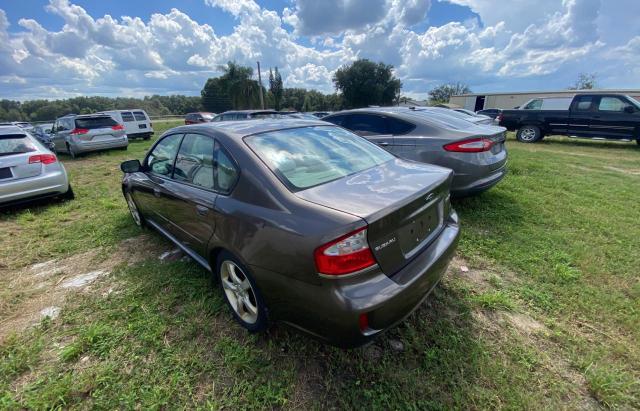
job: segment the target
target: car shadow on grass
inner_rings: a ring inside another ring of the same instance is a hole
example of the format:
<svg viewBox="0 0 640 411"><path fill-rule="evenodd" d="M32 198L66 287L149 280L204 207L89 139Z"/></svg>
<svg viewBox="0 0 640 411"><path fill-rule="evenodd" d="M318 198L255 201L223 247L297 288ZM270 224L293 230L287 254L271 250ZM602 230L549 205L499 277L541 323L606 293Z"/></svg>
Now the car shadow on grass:
<svg viewBox="0 0 640 411"><path fill-rule="evenodd" d="M640 149L640 146L634 141L628 142L616 140L596 140L577 138L573 138L561 136L546 136L543 140L532 144L543 146L551 147L555 146L560 147L591 148L612 148L624 150L636 151ZM522 145L526 143L518 143Z"/></svg>

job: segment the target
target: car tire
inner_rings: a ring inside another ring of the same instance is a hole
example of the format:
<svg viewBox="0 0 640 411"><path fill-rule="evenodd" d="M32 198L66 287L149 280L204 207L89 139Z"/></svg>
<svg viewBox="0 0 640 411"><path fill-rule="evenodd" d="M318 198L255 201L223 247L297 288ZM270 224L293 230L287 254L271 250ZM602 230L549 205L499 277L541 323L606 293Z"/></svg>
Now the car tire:
<svg viewBox="0 0 640 411"><path fill-rule="evenodd" d="M69 183L68 190L61 196L63 200L68 201L66 200L71 200L75 199L75 195L71 185Z"/></svg>
<svg viewBox="0 0 640 411"><path fill-rule="evenodd" d="M120 147L119 149L123 151L129 150L128 149L128 145L126 146Z"/></svg>
<svg viewBox="0 0 640 411"><path fill-rule="evenodd" d="M524 125L517 130L516 136L517 140L524 143L534 143L542 139L542 133L539 127L531 125Z"/></svg>
<svg viewBox="0 0 640 411"><path fill-rule="evenodd" d="M231 254L227 252L222 252L218 257L215 275L223 296L235 320L244 328L252 333L263 331L268 327L267 309L263 298L249 270L242 264Z"/></svg>
<svg viewBox="0 0 640 411"><path fill-rule="evenodd" d="M125 200L129 209L130 213L135 224L139 227L144 227L145 223L144 224L144 219L130 193L126 191L124 194Z"/></svg>
<svg viewBox="0 0 640 411"><path fill-rule="evenodd" d="M75 159L79 156L78 155L71 147L67 142L66 144L67 152L69 156L73 159Z"/></svg>

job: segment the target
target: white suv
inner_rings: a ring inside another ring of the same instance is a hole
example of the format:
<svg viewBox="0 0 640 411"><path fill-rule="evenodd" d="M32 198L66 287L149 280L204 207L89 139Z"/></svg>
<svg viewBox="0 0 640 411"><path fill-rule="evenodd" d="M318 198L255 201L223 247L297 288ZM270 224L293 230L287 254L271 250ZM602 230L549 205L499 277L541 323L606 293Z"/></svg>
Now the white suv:
<svg viewBox="0 0 640 411"><path fill-rule="evenodd" d="M127 135L129 139L136 138L142 138L147 141L154 133L151 122L146 112L140 109L130 109L128 110L113 110L100 112L100 114L107 114L124 126Z"/></svg>

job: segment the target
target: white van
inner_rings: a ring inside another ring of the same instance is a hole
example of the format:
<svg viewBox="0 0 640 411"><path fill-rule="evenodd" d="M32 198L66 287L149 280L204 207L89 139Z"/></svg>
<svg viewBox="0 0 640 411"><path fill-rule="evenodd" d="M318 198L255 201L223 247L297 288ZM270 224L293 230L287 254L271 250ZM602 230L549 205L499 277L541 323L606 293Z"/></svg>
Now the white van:
<svg viewBox="0 0 640 411"><path fill-rule="evenodd" d="M110 116L125 127L125 131L129 139L136 138L142 138L147 141L154 133L151 122L146 112L140 109L130 109L128 110L113 110L100 112L100 114L106 114Z"/></svg>

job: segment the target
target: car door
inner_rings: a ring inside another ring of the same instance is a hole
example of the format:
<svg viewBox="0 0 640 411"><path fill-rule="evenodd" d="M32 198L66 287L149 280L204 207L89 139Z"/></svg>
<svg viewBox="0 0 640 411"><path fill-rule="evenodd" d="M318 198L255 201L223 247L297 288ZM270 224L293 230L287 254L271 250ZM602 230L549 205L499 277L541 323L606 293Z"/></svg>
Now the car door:
<svg viewBox="0 0 640 411"><path fill-rule="evenodd" d="M136 203L147 219L169 233L172 226L171 219L174 212L170 198L171 193L168 187L171 181L176 157L184 134L180 133L165 136L153 146L143 163L143 170L145 178L141 179L135 186L132 194Z"/></svg>
<svg viewBox="0 0 640 411"><path fill-rule="evenodd" d="M567 133L570 136L593 137L593 129L591 129L591 121L594 114L594 110L596 97L588 95L576 96L571 106L568 122Z"/></svg>
<svg viewBox="0 0 640 411"><path fill-rule="evenodd" d="M217 195L215 191L214 174L215 141L212 137L194 133L188 133L184 136L177 155L173 172L173 178L165 183L167 208L172 213L167 218L170 225L169 230L180 243L200 256L205 257L207 243L215 230L215 222L214 207Z"/></svg>
<svg viewBox="0 0 640 411"><path fill-rule="evenodd" d="M389 151L400 156L404 156L405 153L414 151L416 147L416 137L410 134L416 127L416 125L404 120L389 116L386 117L388 125L389 132L393 137L392 145Z"/></svg>
<svg viewBox="0 0 640 411"><path fill-rule="evenodd" d="M377 114L363 113L355 113L347 116L344 126L353 132L382 147L390 151L391 151L394 144L394 139L390 132L388 123L386 117Z"/></svg>
<svg viewBox="0 0 640 411"><path fill-rule="evenodd" d="M601 137L612 139L631 139L635 138L634 133L635 125L639 120L635 108L625 99L619 96L600 96L594 112L590 127L593 133ZM631 110L627 109L631 106Z"/></svg>

